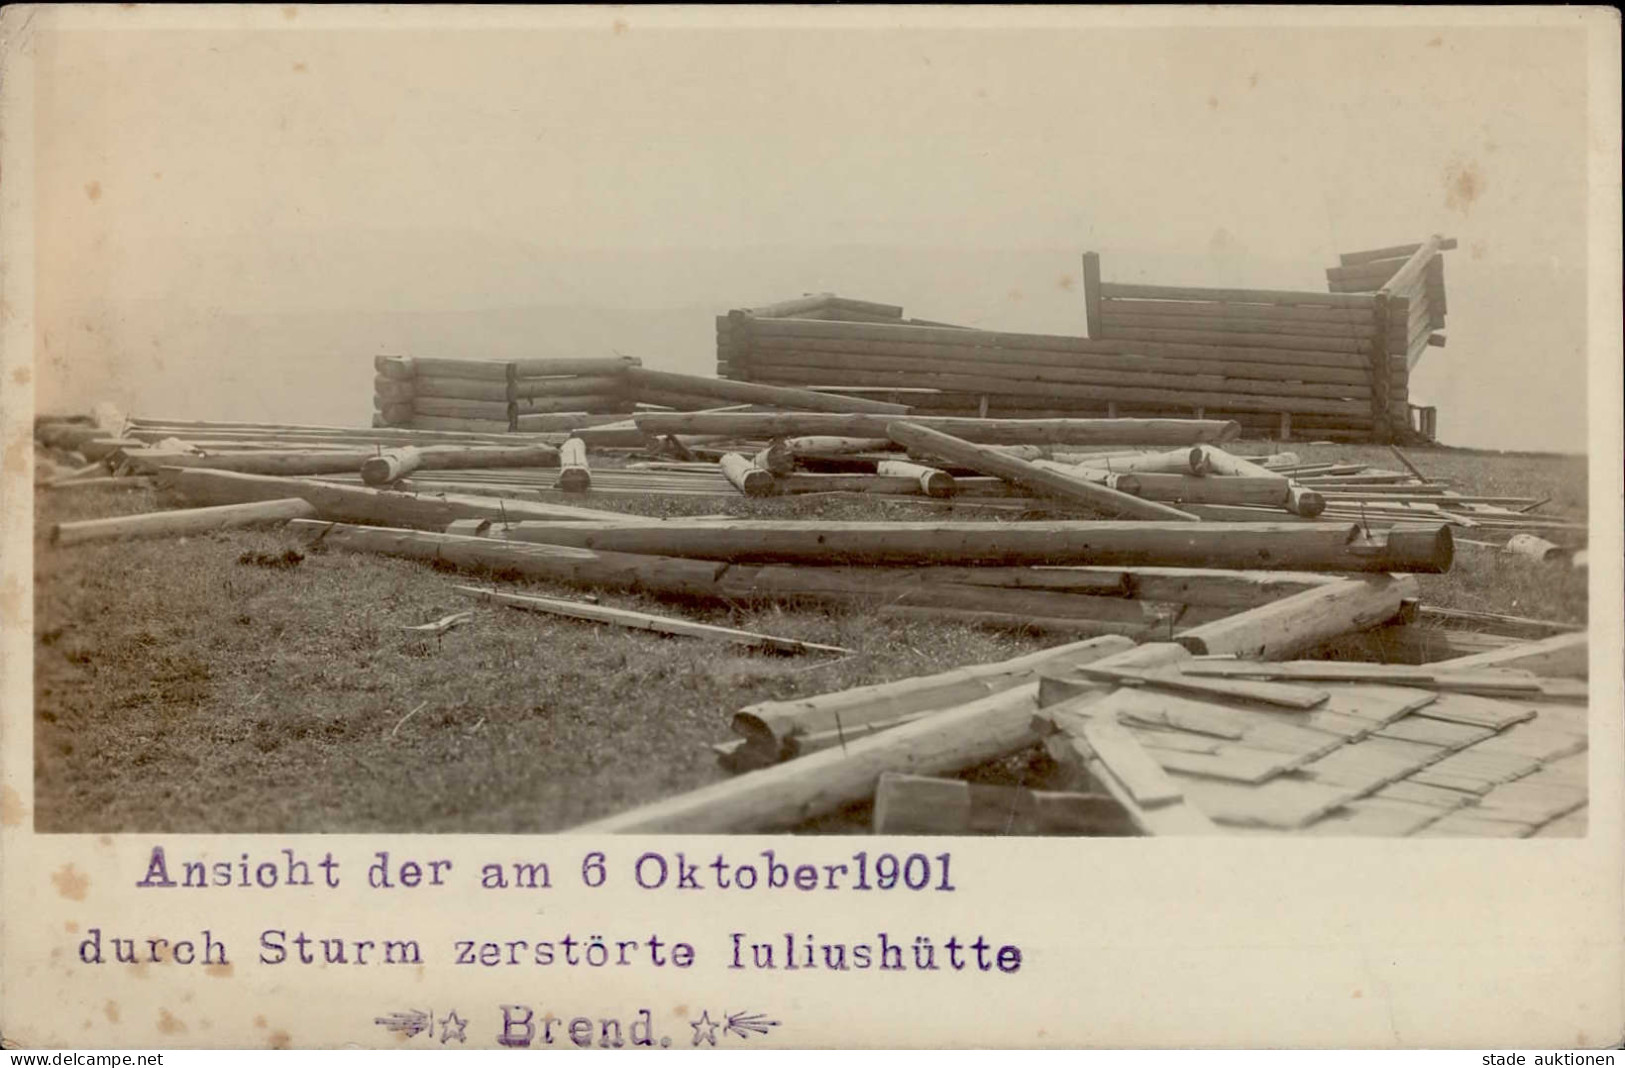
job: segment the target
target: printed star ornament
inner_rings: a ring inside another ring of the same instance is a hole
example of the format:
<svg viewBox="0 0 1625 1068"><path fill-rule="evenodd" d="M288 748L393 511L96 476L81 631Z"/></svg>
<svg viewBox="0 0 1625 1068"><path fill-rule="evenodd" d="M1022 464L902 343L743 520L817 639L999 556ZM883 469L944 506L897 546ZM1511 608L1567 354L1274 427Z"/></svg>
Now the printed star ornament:
<svg viewBox="0 0 1625 1068"><path fill-rule="evenodd" d="M693 1046L699 1046L703 1041L714 1047L717 1043L716 1034L718 1027L723 1025L721 1021L713 1021L709 1016L708 1011L704 1011L698 1021L689 1021L694 1031Z"/></svg>

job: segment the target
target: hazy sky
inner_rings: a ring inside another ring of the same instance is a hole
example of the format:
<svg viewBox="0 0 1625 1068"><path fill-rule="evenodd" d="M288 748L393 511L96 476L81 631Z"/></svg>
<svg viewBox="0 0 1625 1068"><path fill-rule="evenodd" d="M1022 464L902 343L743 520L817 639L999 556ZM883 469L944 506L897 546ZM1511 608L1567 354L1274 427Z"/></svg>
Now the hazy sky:
<svg viewBox="0 0 1625 1068"><path fill-rule="evenodd" d="M1448 234L1449 347L1430 350L1413 378L1412 403L1438 403L1442 438L1457 445L1578 450L1585 446L1586 40L1580 28L1114 28L1088 25L1089 12L1051 12L1047 28L795 28L771 26L660 27L635 8L571 13L579 27L342 29L320 11L275 8L218 16L214 30L148 30L162 13L114 12L102 30L36 28L36 230L41 408L83 406L103 397L152 415L363 422L370 405L370 356L379 350L478 356L636 349L649 366L708 371L711 314L820 289L904 305L909 314L995 328L1083 333L1077 254L1100 250L1107 280L1321 289L1338 252Z"/></svg>

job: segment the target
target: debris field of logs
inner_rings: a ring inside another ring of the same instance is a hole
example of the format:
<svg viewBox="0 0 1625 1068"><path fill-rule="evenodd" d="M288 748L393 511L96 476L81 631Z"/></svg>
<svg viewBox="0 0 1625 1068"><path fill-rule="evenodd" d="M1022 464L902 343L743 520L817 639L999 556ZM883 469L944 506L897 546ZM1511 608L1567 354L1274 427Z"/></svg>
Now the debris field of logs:
<svg viewBox="0 0 1625 1068"><path fill-rule="evenodd" d="M751 832L789 829L866 804L875 833L1192 834L1259 832L1503 835L1584 833L1587 645L1584 630L1533 620L1445 611L1422 604L1416 577L1455 567L1458 538L1557 566L1584 565L1584 523L1539 512L1542 501L1462 494L1392 449L1397 468L1318 460L1239 439L1268 413L1299 426L1387 437L1420 429L1404 411L1404 376L1444 314L1438 255L1450 242L1346 255L1322 300L1104 285L1086 262L1091 339L1055 349L949 325L899 321L900 309L822 296L720 320L724 379L650 371L633 359L479 361L379 358L372 428L82 417L37 420L36 441L73 462L41 474L42 493L156 484L177 509L56 525L55 546L273 525L332 551L376 554L543 580L580 591L640 591L668 600L837 606L882 617L946 621L1038 633L1049 647L1011 660L718 712L718 782L589 824L582 830ZM852 650L570 598L459 584L455 592L484 604L801 656L862 655ZM1187 381L1183 418L1154 395L1169 383L1133 385L1093 417L1054 413L1055 389L997 391L1058 352L1086 353L1111 375L1130 347L1167 365L1128 374ZM917 507L910 521L653 517L592 506L596 497L905 501ZM1192 403L1185 332L1245 369L1289 366L1307 388L1238 404L1239 391ZM906 378L916 361L969 360L983 372L942 371L933 397L979 397L968 407L911 403L854 373L856 358ZM1020 753L1039 753L1057 769L1043 789L981 785L955 776ZM1369 354L1386 373L1356 384L1342 367ZM1370 661L1322 660L1329 643L1371 651ZM1304 337L1327 339L1311 363L1293 365ZM1314 404L1270 408L1289 394Z"/></svg>

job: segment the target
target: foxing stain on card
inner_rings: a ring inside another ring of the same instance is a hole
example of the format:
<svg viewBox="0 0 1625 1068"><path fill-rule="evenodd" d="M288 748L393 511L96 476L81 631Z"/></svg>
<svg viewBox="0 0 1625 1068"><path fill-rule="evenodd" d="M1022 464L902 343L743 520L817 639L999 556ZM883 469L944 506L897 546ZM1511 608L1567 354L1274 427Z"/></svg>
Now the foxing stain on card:
<svg viewBox="0 0 1625 1068"><path fill-rule="evenodd" d="M22 799L21 795L10 785L0 786L0 825L7 826L20 826L27 813L27 808Z"/></svg>
<svg viewBox="0 0 1625 1068"><path fill-rule="evenodd" d="M118 1023L120 1019L119 1007L115 1001L109 1000L105 1004L103 1010L104 1014L109 1021L113 1023Z"/></svg>
<svg viewBox="0 0 1625 1068"><path fill-rule="evenodd" d="M161 1009L157 1027L160 1032L169 1035L186 1032L188 1029L186 1024L172 1015L167 1009Z"/></svg>
<svg viewBox="0 0 1625 1068"><path fill-rule="evenodd" d="M1475 201L1482 195L1486 186L1485 178L1475 163L1453 163L1447 168L1445 176L1446 196L1446 207L1466 215Z"/></svg>
<svg viewBox="0 0 1625 1068"><path fill-rule="evenodd" d="M60 896L80 902L85 899L89 883L88 876L78 872L71 862L50 876Z"/></svg>

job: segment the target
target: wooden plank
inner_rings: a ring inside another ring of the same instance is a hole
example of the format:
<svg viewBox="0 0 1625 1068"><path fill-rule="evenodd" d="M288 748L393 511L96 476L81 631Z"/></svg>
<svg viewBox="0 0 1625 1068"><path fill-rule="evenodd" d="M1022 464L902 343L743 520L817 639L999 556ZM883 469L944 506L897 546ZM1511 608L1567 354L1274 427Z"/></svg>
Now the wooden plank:
<svg viewBox="0 0 1625 1068"><path fill-rule="evenodd" d="M1382 787L1409 777L1422 769L1440 761L1447 754L1445 749L1423 743L1393 739L1371 737L1343 746L1303 766L1301 770L1319 783L1348 789L1360 796L1368 795Z"/></svg>
<svg viewBox="0 0 1625 1068"><path fill-rule="evenodd" d="M1372 796L1376 799L1392 800L1421 805L1442 812L1455 810L1475 802L1475 796L1463 792L1442 787L1432 786L1405 780L1382 787Z"/></svg>
<svg viewBox="0 0 1625 1068"><path fill-rule="evenodd" d="M1468 723L1474 727L1486 727L1499 730L1535 717L1537 708L1525 702L1493 701L1487 697L1476 697L1471 694L1454 694L1442 692L1434 702L1418 712L1429 719L1448 720L1452 723Z"/></svg>
<svg viewBox="0 0 1625 1068"><path fill-rule="evenodd" d="M1432 666L1438 670L1459 671L1475 671L1488 669L1523 670L1544 675L1587 677L1589 664L1588 635L1584 632L1556 636L1538 641L1504 646L1498 649L1434 662Z"/></svg>
<svg viewBox="0 0 1625 1068"><path fill-rule="evenodd" d="M1213 661L1189 663L1181 668L1186 674L1209 677L1283 679L1302 681L1321 681L1364 682L1433 688L1458 693L1524 695L1541 693L1541 683L1534 677L1523 673L1504 671L1461 672L1441 670L1432 665L1421 666L1327 661L1301 661L1277 664Z"/></svg>
<svg viewBox="0 0 1625 1068"><path fill-rule="evenodd" d="M624 627L790 653L818 652L848 655L854 651L847 648L773 636L629 610L545 597L511 594L477 587L457 586L457 592L476 599L526 610Z"/></svg>
<svg viewBox="0 0 1625 1068"><path fill-rule="evenodd" d="M1340 263L1344 266L1352 266L1370 263L1374 261L1404 257L1408 258L1422 247L1420 243L1407 244L1341 254ZM1440 251L1457 249L1457 240L1453 238L1441 238L1438 245Z"/></svg>
<svg viewBox="0 0 1625 1068"><path fill-rule="evenodd" d="M1180 775L1175 778L1188 800L1217 823L1237 826L1289 830L1303 828L1357 796L1359 792L1302 779L1282 776L1257 786Z"/></svg>
<svg viewBox="0 0 1625 1068"><path fill-rule="evenodd" d="M1326 837L1401 837L1416 833L1439 818L1438 810L1425 805L1376 797L1368 797L1352 801L1334 810L1308 827L1307 834Z"/></svg>
<svg viewBox="0 0 1625 1068"><path fill-rule="evenodd" d="M1099 254L1093 251L1084 253L1082 258L1081 277L1084 296L1086 333L1089 338L1096 339L1104 337L1106 333L1102 317L1100 263Z"/></svg>
<svg viewBox="0 0 1625 1068"><path fill-rule="evenodd" d="M1092 753L1121 783L1138 806L1148 808L1178 802L1183 796L1183 792L1128 730L1113 722L1091 717L1080 725L1081 740L1085 742Z"/></svg>

